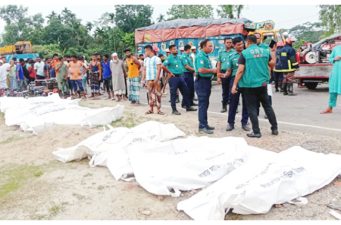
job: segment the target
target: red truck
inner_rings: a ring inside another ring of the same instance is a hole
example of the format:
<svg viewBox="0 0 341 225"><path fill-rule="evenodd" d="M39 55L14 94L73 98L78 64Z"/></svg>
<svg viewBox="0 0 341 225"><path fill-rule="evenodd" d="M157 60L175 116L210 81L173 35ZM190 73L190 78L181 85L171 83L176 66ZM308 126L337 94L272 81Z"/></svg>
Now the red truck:
<svg viewBox="0 0 341 225"><path fill-rule="evenodd" d="M307 43L299 49L299 54L300 68L295 73L295 78L299 84L305 86L309 89L315 89L318 85L320 83L328 82L329 78L332 68L332 64L330 64L328 60L333 48L338 45L341 45L341 34L336 34L321 40L314 44Z"/></svg>

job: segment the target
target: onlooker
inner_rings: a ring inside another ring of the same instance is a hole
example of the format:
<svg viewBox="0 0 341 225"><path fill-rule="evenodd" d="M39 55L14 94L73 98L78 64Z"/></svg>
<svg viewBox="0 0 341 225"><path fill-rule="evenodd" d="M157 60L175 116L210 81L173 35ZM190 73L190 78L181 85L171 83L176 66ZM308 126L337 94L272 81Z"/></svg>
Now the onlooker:
<svg viewBox="0 0 341 225"><path fill-rule="evenodd" d="M102 63L101 63L103 71L103 75L104 91L107 91L108 95L108 99L110 99L114 100L114 95L112 83L112 76L110 66L109 55L105 54L107 55L104 55Z"/></svg>
<svg viewBox="0 0 341 225"><path fill-rule="evenodd" d="M99 95L100 89L100 82L101 78L100 63L95 55L94 56L93 54L92 59L89 65L89 76L91 92L91 97L95 97L95 95Z"/></svg>
<svg viewBox="0 0 341 225"><path fill-rule="evenodd" d="M36 79L45 79L44 66L45 64L42 60L41 62L41 58L37 58L36 61L35 65L34 63L34 68L36 72Z"/></svg>
<svg viewBox="0 0 341 225"><path fill-rule="evenodd" d="M18 89L19 91L23 91L25 87L24 78L24 72L23 67L24 61L25 60L21 59L20 59L18 64L17 62L16 71L16 76L18 83L17 81L18 85ZM13 60L17 61L16 60L15 57Z"/></svg>
<svg viewBox="0 0 341 225"><path fill-rule="evenodd" d="M129 98L128 96L129 101L133 104L139 104L139 100L140 82L141 80L139 76L139 70L141 66L141 65L138 59L133 55L131 53L130 49L126 49L125 51L126 57L126 62L128 69L129 89Z"/></svg>
<svg viewBox="0 0 341 225"><path fill-rule="evenodd" d="M110 62L110 67L112 74L113 89L118 101L119 101L124 97L122 96L126 94L125 93L126 88L125 83L126 73L124 68L123 61L119 59L117 53L113 53L112 55L112 59Z"/></svg>
<svg viewBox="0 0 341 225"><path fill-rule="evenodd" d="M78 60L76 55L71 56L71 60L68 66L70 71L70 79L72 86L73 92L73 96L74 98L77 92L80 98L81 96L85 98L86 97L83 86L82 86L81 67L84 65Z"/></svg>
<svg viewBox="0 0 341 225"><path fill-rule="evenodd" d="M9 87L11 91L16 91L18 87L17 83L16 74L16 64L14 63L16 63L13 59L11 60L10 61L10 65L9 69L8 74L10 81L10 85Z"/></svg>

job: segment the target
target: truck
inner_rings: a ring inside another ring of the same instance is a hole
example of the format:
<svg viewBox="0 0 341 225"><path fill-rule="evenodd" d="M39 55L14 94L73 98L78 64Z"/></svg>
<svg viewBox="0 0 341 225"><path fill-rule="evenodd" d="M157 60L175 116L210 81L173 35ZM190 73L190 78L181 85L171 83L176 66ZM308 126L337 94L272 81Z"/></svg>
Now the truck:
<svg viewBox="0 0 341 225"><path fill-rule="evenodd" d="M334 34L317 42L313 44L307 43L300 47L299 52L299 62L300 60L299 69L295 73L295 78L298 82L299 85L304 86L312 90L316 88L318 84L325 83L329 81L329 76L331 72L332 68L332 64L329 63L329 57L334 47L341 44L341 34Z"/></svg>
<svg viewBox="0 0 341 225"><path fill-rule="evenodd" d="M198 49L201 41L205 39L210 39L214 47L212 52L209 56L213 66L215 67L219 51L225 48L224 43L224 39L227 37L233 38L238 36L244 38L248 35L256 32L260 34L263 42L270 43L272 39L277 42L280 37L278 31L274 30L274 22L270 20L262 22L256 23L244 18L240 19L232 19L223 18L219 19L178 19L157 23L150 26L139 28L135 30L135 43L138 54L144 54L144 46L149 45L155 45L160 49L160 53L165 55L169 46L175 44L179 49L187 44L194 46Z"/></svg>
<svg viewBox="0 0 341 225"><path fill-rule="evenodd" d="M14 57L18 59L16 60L23 59L25 60L30 59L34 59L40 56L38 54L33 52L32 47L32 45L30 41L19 41L12 45L8 45L1 47L0 48L0 55L5 57L7 62L8 61Z"/></svg>

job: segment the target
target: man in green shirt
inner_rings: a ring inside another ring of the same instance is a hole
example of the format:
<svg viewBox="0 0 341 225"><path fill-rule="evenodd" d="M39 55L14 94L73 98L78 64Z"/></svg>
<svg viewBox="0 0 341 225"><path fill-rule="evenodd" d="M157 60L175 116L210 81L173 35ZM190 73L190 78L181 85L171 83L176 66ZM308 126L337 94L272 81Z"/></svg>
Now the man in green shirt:
<svg viewBox="0 0 341 225"><path fill-rule="evenodd" d="M227 74L231 79L229 85L229 91L231 91L235 77L236 74L238 69L238 61L242 52L244 49L244 43L242 38L241 37L237 37L233 39L233 43L235 51L229 55L227 70ZM228 113L228 119L227 123L228 123L226 131L231 131L234 129L235 119L236 114L239 103L240 96L240 92L238 92L234 94L230 93L230 101ZM250 131L250 129L247 125L248 121L248 114L246 106L245 99L244 95L242 93L242 117L241 121L242 129L245 131Z"/></svg>
<svg viewBox="0 0 341 225"><path fill-rule="evenodd" d="M232 91L233 95L237 93L237 84L239 87L240 91L244 94L248 112L251 120L253 132L246 136L260 138L261 134L258 121L258 114L259 104L261 103L271 125L272 135L278 135L278 129L276 117L272 107L269 101L269 98L267 92L267 87L270 77L269 67L273 69L274 63L271 59L270 52L266 49L258 47L256 36L252 35L247 37L247 49L243 50L238 62L238 70L233 84Z"/></svg>
<svg viewBox="0 0 341 225"><path fill-rule="evenodd" d="M218 74L217 79L218 83L222 85L222 108L221 113L223 113L227 111L227 104L229 104L230 100L230 95L229 86L231 78L231 77L227 75L227 69L229 56L234 52L232 41L232 38L228 37L224 40L225 49L219 52L217 66Z"/></svg>
<svg viewBox="0 0 341 225"><path fill-rule="evenodd" d="M187 44L184 48L184 52L181 56L181 60L184 67L184 79L186 83L189 90L189 99L191 106L195 106L197 105L193 102L194 96L194 70L195 72L193 62L190 55L191 51L191 46ZM184 107L184 100L183 98L182 104Z"/></svg>
<svg viewBox="0 0 341 225"><path fill-rule="evenodd" d="M175 45L171 45L170 44L169 49L171 53L164 62L163 65L170 71L169 75L170 77L168 81L169 83L171 99L172 114L175 115L182 115L177 111L176 104L176 94L178 87L184 99L184 104L186 108L186 111L195 111L198 109L193 108L190 103L189 98L189 91L183 76L184 69L181 60L176 47Z"/></svg>
<svg viewBox="0 0 341 225"><path fill-rule="evenodd" d="M195 67L197 75L195 82L195 88L198 98L199 108L198 112L199 122L199 133L213 134L214 127L209 127L207 117L207 112L209 105L209 100L211 92L211 80L216 73L217 73L217 69L212 69L212 67L208 54L212 52L213 46L211 42L207 38L200 43L201 51L196 55L195 62Z"/></svg>

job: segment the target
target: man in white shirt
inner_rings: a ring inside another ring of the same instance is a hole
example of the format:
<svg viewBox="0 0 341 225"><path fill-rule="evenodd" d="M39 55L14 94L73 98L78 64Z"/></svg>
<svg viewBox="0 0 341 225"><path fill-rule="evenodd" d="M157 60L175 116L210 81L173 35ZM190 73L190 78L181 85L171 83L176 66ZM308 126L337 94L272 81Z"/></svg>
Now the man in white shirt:
<svg viewBox="0 0 341 225"><path fill-rule="evenodd" d="M41 58L38 57L36 60L37 60L35 64L34 63L34 68L36 72L36 78L39 79L45 79L44 70L44 66L45 64L42 60L41 62Z"/></svg>
<svg viewBox="0 0 341 225"><path fill-rule="evenodd" d="M3 57L0 61L0 93L1 97L6 89L8 89L8 83L7 76L10 66L10 64L6 62L6 58Z"/></svg>

